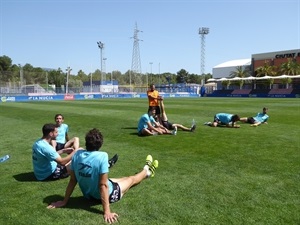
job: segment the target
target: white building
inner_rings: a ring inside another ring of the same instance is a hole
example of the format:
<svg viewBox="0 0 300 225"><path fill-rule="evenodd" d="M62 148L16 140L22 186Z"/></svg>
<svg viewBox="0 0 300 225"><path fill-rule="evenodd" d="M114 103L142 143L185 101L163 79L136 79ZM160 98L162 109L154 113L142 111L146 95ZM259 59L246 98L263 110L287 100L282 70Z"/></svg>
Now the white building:
<svg viewBox="0 0 300 225"><path fill-rule="evenodd" d="M237 60L233 60L222 63L214 67L213 66L212 72L213 78L218 78L229 77L232 72L236 71L236 68L241 66L242 67L247 67L251 66L251 59L239 59Z"/></svg>

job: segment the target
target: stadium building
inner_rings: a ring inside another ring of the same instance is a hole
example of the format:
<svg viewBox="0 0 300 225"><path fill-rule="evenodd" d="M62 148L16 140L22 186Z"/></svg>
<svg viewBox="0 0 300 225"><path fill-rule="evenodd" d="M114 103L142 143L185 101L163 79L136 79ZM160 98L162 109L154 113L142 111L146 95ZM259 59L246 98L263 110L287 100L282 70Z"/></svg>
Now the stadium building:
<svg viewBox="0 0 300 225"><path fill-rule="evenodd" d="M250 67L251 74L252 76L256 76L256 74L255 70L259 67L264 66L266 62L267 64L271 66L275 66L279 67L282 63L284 63L288 61L288 59L293 59L300 64L300 49L293 49L295 50L291 50L272 52L266 53L254 54L248 59L243 59L228 61L220 64L214 67L213 68L212 72L213 74L213 78L223 78L230 77L230 73L237 70L235 69L240 66L246 68L246 67Z"/></svg>
<svg viewBox="0 0 300 225"><path fill-rule="evenodd" d="M279 69L282 64L290 61L291 60L300 64L300 49L292 49L294 50L289 50L273 52L254 54L248 59L242 59L229 61L215 66L212 71L213 75L213 78L209 79L205 85L208 91L206 93L211 96L254 97L254 96L261 97L300 97L300 74L278 74L275 76L272 74L267 74L258 76L257 72L256 72L259 67L269 66L273 66ZM243 78L230 76L232 73L237 71L237 67L241 67L250 71L249 76ZM213 88L207 86L214 84Z"/></svg>

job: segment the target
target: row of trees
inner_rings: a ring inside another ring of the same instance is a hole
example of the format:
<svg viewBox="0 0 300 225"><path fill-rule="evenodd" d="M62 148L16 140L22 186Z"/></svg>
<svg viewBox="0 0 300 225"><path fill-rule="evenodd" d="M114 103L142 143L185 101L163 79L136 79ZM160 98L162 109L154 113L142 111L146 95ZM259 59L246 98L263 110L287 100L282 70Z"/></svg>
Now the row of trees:
<svg viewBox="0 0 300 225"><path fill-rule="evenodd" d="M107 73L101 75L101 71L97 69L92 73L86 74L80 69L77 74L71 74L68 78L68 87L82 87L83 82L98 81L104 76L104 80L117 80L120 86L121 85L145 86L151 83L158 84L192 83L200 84L202 79L205 81L213 76L210 74L201 75L193 74L189 74L189 72L183 69L179 70L176 74L169 73L155 74L136 74L129 70L124 75L119 71L114 71ZM0 83L14 82L18 82L22 84L54 84L57 88L65 85L67 77L67 71L63 71L61 68L55 69L45 69L38 67L34 67L30 64L20 65L12 64L12 59L5 55L0 57Z"/></svg>
<svg viewBox="0 0 300 225"><path fill-rule="evenodd" d="M254 76L256 77L271 76L277 76L285 74L286 75L299 75L300 73L300 63L293 59L288 59L287 61L278 66L271 65L271 62L267 60L265 61L264 65L259 67L255 69L255 73ZM246 67L238 66L234 72L233 70L230 74L230 78L238 77L243 78L251 76L253 76L249 66ZM281 82L286 85L286 84L290 84L292 82L292 78L283 78ZM265 82L270 86L274 83L274 79L270 78L272 79L266 79ZM239 81L235 81L235 84L239 85L241 89L242 85L243 86L245 81L241 80L237 80ZM226 80L222 82L222 85L228 87L231 83L231 81L227 80Z"/></svg>

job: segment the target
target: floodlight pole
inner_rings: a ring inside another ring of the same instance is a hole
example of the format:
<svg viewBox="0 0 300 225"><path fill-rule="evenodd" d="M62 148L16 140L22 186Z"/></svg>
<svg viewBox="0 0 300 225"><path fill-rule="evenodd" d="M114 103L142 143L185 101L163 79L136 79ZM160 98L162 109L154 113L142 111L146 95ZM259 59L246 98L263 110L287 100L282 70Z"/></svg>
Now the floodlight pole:
<svg viewBox="0 0 300 225"><path fill-rule="evenodd" d="M103 43L100 41L98 42L97 43L100 50L100 56L101 70L101 78L100 87L100 91L101 93L101 88L103 80L103 70L102 72L103 68L103 60L102 51L104 47L104 43Z"/></svg>
<svg viewBox="0 0 300 225"><path fill-rule="evenodd" d="M20 69L20 87L24 86L23 85L23 68L21 64L18 64Z"/></svg>
<svg viewBox="0 0 300 225"><path fill-rule="evenodd" d="M66 94L68 94L69 78L69 76L72 69L71 70L69 66L66 70L67 72L66 86Z"/></svg>
<svg viewBox="0 0 300 225"><path fill-rule="evenodd" d="M201 75L204 75L205 71L205 34L206 36L209 32L209 28L205 27L201 27L200 29L199 27L199 33L201 37ZM201 83L203 86L203 80L202 78Z"/></svg>

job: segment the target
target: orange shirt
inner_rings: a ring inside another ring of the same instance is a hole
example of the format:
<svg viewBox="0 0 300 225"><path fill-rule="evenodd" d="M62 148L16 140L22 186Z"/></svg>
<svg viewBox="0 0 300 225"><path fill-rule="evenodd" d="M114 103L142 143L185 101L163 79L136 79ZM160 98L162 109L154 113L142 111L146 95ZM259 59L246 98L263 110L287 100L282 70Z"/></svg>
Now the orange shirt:
<svg viewBox="0 0 300 225"><path fill-rule="evenodd" d="M152 90L148 90L147 93L149 104L149 106L159 106L158 99L157 99L159 95L159 92L156 90L150 91Z"/></svg>

